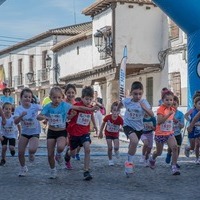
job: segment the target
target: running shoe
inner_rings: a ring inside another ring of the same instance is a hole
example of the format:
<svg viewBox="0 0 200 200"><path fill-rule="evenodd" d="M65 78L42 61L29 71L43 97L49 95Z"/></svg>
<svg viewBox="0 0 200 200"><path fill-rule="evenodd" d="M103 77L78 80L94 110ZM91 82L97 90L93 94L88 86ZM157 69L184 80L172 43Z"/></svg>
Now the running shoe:
<svg viewBox="0 0 200 200"><path fill-rule="evenodd" d="M195 162L196 165L200 165L200 159L196 159Z"/></svg>
<svg viewBox="0 0 200 200"><path fill-rule="evenodd" d="M139 161L140 163L144 163L145 159L145 155L144 157L143 154Z"/></svg>
<svg viewBox="0 0 200 200"><path fill-rule="evenodd" d="M5 166L6 162L6 160L5 159L1 159L0 166Z"/></svg>
<svg viewBox="0 0 200 200"><path fill-rule="evenodd" d="M155 169L156 165L155 166L156 160L153 160L151 157L149 160L149 166L151 169Z"/></svg>
<svg viewBox="0 0 200 200"><path fill-rule="evenodd" d="M68 152L69 152L69 148L67 148L64 158L66 163L67 162L70 161L70 157L71 158Z"/></svg>
<svg viewBox="0 0 200 200"><path fill-rule="evenodd" d="M176 166L177 165L173 165L172 168L172 175L180 175L180 171L179 170Z"/></svg>
<svg viewBox="0 0 200 200"><path fill-rule="evenodd" d="M62 165L63 161L63 159L62 154L56 154L55 159L59 165Z"/></svg>
<svg viewBox="0 0 200 200"><path fill-rule="evenodd" d="M80 155L78 153L75 155L75 159L79 161L80 159Z"/></svg>
<svg viewBox="0 0 200 200"><path fill-rule="evenodd" d="M93 178L89 171L85 171L83 174L84 178L84 180L91 180Z"/></svg>
<svg viewBox="0 0 200 200"><path fill-rule="evenodd" d="M23 166L25 167L21 167L20 171L18 175L20 177L25 177L28 171L28 170L27 166Z"/></svg>
<svg viewBox="0 0 200 200"><path fill-rule="evenodd" d="M56 168L52 169L51 169L50 173L50 177L48 178L52 179L56 179L57 177L57 172Z"/></svg>
<svg viewBox="0 0 200 200"><path fill-rule="evenodd" d="M186 157L190 157L190 150L186 145L184 152L184 153Z"/></svg>
<svg viewBox="0 0 200 200"><path fill-rule="evenodd" d="M15 156L15 150L11 150L10 152L11 156Z"/></svg>
<svg viewBox="0 0 200 200"><path fill-rule="evenodd" d="M171 161L171 154L169 153L167 153L165 161L168 165Z"/></svg>
<svg viewBox="0 0 200 200"><path fill-rule="evenodd" d="M65 168L68 170L72 170L73 169L71 165L71 162L69 161L65 163Z"/></svg>
<svg viewBox="0 0 200 200"><path fill-rule="evenodd" d="M114 166L114 164L113 160L109 160L109 164L108 162L109 166Z"/></svg>
<svg viewBox="0 0 200 200"><path fill-rule="evenodd" d="M134 165L132 162L127 161L126 160L124 164L125 168L125 173L128 174L132 174L133 173L133 169Z"/></svg>

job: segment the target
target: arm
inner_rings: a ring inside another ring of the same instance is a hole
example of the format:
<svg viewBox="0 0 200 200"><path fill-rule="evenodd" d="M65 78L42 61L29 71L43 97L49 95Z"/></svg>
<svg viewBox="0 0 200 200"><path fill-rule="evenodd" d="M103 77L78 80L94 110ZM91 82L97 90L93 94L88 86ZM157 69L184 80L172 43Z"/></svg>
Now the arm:
<svg viewBox="0 0 200 200"><path fill-rule="evenodd" d="M6 123L6 119L1 107L0 108L0 115L2 118L2 125L5 125Z"/></svg>
<svg viewBox="0 0 200 200"><path fill-rule="evenodd" d="M190 109L190 110L186 112L184 116L187 121L190 121L190 114L192 113L193 109Z"/></svg>
<svg viewBox="0 0 200 200"><path fill-rule="evenodd" d="M17 124L18 134L18 139L21 135L21 125L19 124Z"/></svg>
<svg viewBox="0 0 200 200"><path fill-rule="evenodd" d="M28 112L22 112L22 114L20 116L16 117L15 116L14 122L15 124L19 124L20 122L27 113Z"/></svg>
<svg viewBox="0 0 200 200"><path fill-rule="evenodd" d="M194 127L196 122L199 120L200 116L200 111L199 111L192 120L190 124L187 129L189 133L190 132L191 132L193 128Z"/></svg>
<svg viewBox="0 0 200 200"><path fill-rule="evenodd" d="M140 104L142 108L149 116L153 117L154 115L153 111L152 110L147 108L145 104L142 102L140 102Z"/></svg>
<svg viewBox="0 0 200 200"><path fill-rule="evenodd" d="M103 137L103 130L105 126L106 122L105 124L104 120L100 128L99 134L99 138L102 139Z"/></svg>
<svg viewBox="0 0 200 200"><path fill-rule="evenodd" d="M93 126L96 132L96 136L98 132L98 131L95 121L94 115L92 113L91 120L93 124Z"/></svg>
<svg viewBox="0 0 200 200"><path fill-rule="evenodd" d="M123 103L121 102L119 102L117 109L118 111L123 107Z"/></svg>
<svg viewBox="0 0 200 200"><path fill-rule="evenodd" d="M76 106L72 105L71 109L81 111L94 111L99 109L99 107L97 106L92 107L80 106Z"/></svg>
<svg viewBox="0 0 200 200"><path fill-rule="evenodd" d="M46 116L40 113L37 117L37 120L40 121L44 120L48 120Z"/></svg>
<svg viewBox="0 0 200 200"><path fill-rule="evenodd" d="M171 111L166 115L164 116L160 114L157 115L157 124L159 125L165 122L165 121L175 112Z"/></svg>

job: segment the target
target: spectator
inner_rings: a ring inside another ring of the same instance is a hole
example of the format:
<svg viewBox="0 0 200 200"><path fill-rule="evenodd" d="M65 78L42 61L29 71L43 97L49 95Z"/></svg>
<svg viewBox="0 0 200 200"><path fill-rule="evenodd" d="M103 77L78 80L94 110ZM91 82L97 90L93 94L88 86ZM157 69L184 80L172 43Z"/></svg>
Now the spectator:
<svg viewBox="0 0 200 200"><path fill-rule="evenodd" d="M168 91L168 90L165 86L163 89L162 87L161 93L161 97L162 97L164 92ZM158 106L161 106L163 102L161 98L158 102Z"/></svg>

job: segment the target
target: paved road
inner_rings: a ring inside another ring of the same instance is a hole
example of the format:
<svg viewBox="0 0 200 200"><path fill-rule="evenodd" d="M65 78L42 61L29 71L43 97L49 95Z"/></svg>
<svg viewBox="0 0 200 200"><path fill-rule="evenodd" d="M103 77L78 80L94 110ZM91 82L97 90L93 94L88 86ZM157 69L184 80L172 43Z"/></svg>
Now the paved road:
<svg viewBox="0 0 200 200"><path fill-rule="evenodd" d="M29 170L27 177L18 177L19 166L17 157L8 157L6 167L0 167L0 200L13 200L11 199L24 200L28 199L31 200L66 200L64 199L75 200L83 199L92 200L105 200L109 199L118 200L142 200L146 199L151 200L166 200L181 199L185 200L192 199L199 199L200 197L199 187L200 183L200 166L194 165L194 156L190 158L185 158L182 154L179 162L181 166L181 176L172 176L169 165L164 163L165 152L157 161L157 166L155 170L151 170L150 168L146 168L138 162L141 154L141 147L138 147L138 152L135 158L135 173L129 178L125 178L123 171L123 164L126 158L127 143L121 142L121 155L119 159L115 159L115 166L112 167L108 166L108 162L106 154L106 145L104 140L99 140L96 138L92 138L93 140L91 154L91 168L94 179L90 181L83 181L83 158L81 153L81 161L72 160L74 170L69 171L63 168L58 169L58 178L54 180L49 179L49 170L46 153L45 140L40 140L40 147L38 150L34 166L27 162Z"/></svg>

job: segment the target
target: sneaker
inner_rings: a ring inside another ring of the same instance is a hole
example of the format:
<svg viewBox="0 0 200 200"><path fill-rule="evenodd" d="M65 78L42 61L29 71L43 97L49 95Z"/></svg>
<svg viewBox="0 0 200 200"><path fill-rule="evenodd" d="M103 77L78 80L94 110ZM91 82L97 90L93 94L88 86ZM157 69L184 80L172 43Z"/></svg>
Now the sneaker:
<svg viewBox="0 0 200 200"><path fill-rule="evenodd" d="M172 175L180 175L180 171L179 170L176 166L177 165L173 165L172 168Z"/></svg>
<svg viewBox="0 0 200 200"><path fill-rule="evenodd" d="M139 161L140 163L144 163L145 159L145 156L142 156Z"/></svg>
<svg viewBox="0 0 200 200"><path fill-rule="evenodd" d="M84 178L84 180L91 180L92 178L92 177L89 171L85 171L83 174Z"/></svg>
<svg viewBox="0 0 200 200"><path fill-rule="evenodd" d="M144 165L145 167L149 167L149 159L145 159L144 161Z"/></svg>
<svg viewBox="0 0 200 200"><path fill-rule="evenodd" d="M155 164L156 160L153 160L151 157L149 160L149 166L152 170L153 169L156 167Z"/></svg>
<svg viewBox="0 0 200 200"><path fill-rule="evenodd" d="M10 152L11 156L15 156L15 150L11 150Z"/></svg>
<svg viewBox="0 0 200 200"><path fill-rule="evenodd" d="M55 159L59 165L62 165L63 161L63 159L62 154L56 154Z"/></svg>
<svg viewBox="0 0 200 200"><path fill-rule="evenodd" d="M70 161L70 160L71 156L70 158L68 151L69 153L69 148L67 148L64 158L66 163L67 162Z"/></svg>
<svg viewBox="0 0 200 200"><path fill-rule="evenodd" d="M171 154L167 153L167 155L165 161L168 165L171 161Z"/></svg>
<svg viewBox="0 0 200 200"><path fill-rule="evenodd" d="M1 159L0 166L5 166L6 162L6 160L5 159Z"/></svg>
<svg viewBox="0 0 200 200"><path fill-rule="evenodd" d="M79 161L80 160L80 156L81 155L77 154L75 155L75 159Z"/></svg>
<svg viewBox="0 0 200 200"><path fill-rule="evenodd" d="M114 164L113 160L109 160L109 164L108 162L109 166L114 166Z"/></svg>
<svg viewBox="0 0 200 200"><path fill-rule="evenodd" d="M48 178L52 179L56 179L57 177L57 172L56 168L52 169L51 168L50 177Z"/></svg>
<svg viewBox="0 0 200 200"><path fill-rule="evenodd" d="M132 174L133 173L133 169L134 165L132 162L127 161L124 163L125 169L125 173L128 174Z"/></svg>
<svg viewBox="0 0 200 200"><path fill-rule="evenodd" d="M35 159L35 155L34 154L30 154L28 155L29 159L29 162L32 163L33 163Z"/></svg>
<svg viewBox="0 0 200 200"><path fill-rule="evenodd" d="M23 166L25 167L21 167L20 171L18 175L19 177L23 177L26 176L26 175L28 171L28 170L27 166Z"/></svg>
<svg viewBox="0 0 200 200"><path fill-rule="evenodd" d="M119 151L115 151L115 156L118 160L120 156L119 154Z"/></svg>
<svg viewBox="0 0 200 200"><path fill-rule="evenodd" d="M190 157L190 150L186 145L184 152L184 153L186 157Z"/></svg>
<svg viewBox="0 0 200 200"><path fill-rule="evenodd" d="M196 159L195 162L196 165L200 165L200 159Z"/></svg>
<svg viewBox="0 0 200 200"><path fill-rule="evenodd" d="M69 161L65 163L65 168L68 170L72 170L73 169L71 165L71 162Z"/></svg>

